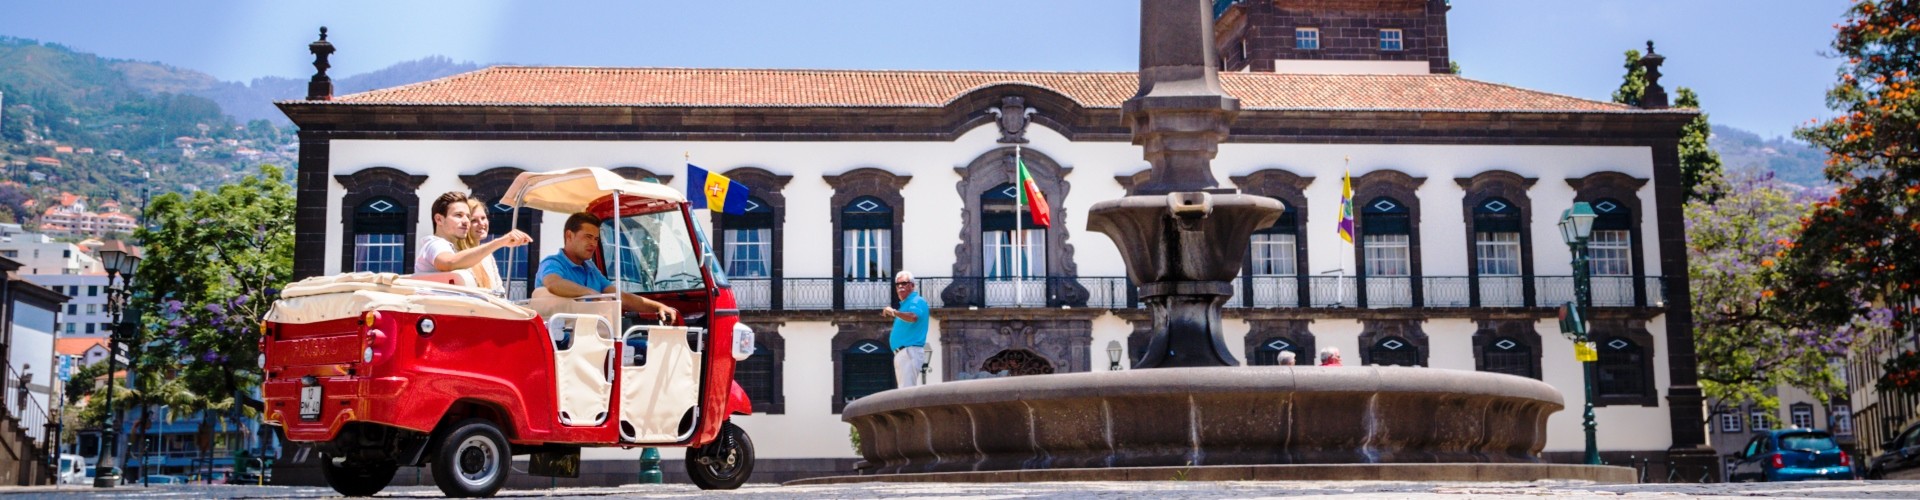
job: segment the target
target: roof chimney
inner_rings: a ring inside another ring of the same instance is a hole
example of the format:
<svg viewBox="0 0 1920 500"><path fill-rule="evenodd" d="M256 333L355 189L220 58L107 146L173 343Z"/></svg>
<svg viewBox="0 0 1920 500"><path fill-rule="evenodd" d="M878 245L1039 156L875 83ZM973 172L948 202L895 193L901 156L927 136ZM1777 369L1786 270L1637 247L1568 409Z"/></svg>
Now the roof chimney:
<svg viewBox="0 0 1920 500"><path fill-rule="evenodd" d="M1659 68L1664 62L1664 57L1654 52L1654 42L1650 40L1647 43L1647 53L1640 59L1640 63L1645 69L1646 86L1640 101L1640 106L1644 109L1666 109L1670 107L1668 95L1659 83L1660 74Z"/></svg>
<svg viewBox="0 0 1920 500"><path fill-rule="evenodd" d="M327 34L327 28L323 26L319 30L319 40L309 44L309 51L316 56L313 64L317 71L310 81L307 100L331 100L333 96L333 85L326 72L330 65L327 59L335 50L331 43L326 40Z"/></svg>

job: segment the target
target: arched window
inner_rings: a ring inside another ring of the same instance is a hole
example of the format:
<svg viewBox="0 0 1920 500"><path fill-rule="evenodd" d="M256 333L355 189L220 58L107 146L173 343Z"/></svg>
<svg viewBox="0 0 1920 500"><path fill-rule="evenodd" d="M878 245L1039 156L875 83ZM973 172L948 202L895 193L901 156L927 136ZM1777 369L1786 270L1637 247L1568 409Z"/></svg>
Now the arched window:
<svg viewBox="0 0 1920 500"><path fill-rule="evenodd" d="M1511 338L1499 337L1494 339L1485 346L1483 371L1533 378L1537 371L1534 365L1536 357L1528 345Z"/></svg>
<svg viewBox="0 0 1920 500"><path fill-rule="evenodd" d="M1423 366L1417 347L1406 340L1396 336L1388 336L1376 341L1370 348L1370 364L1384 366Z"/></svg>
<svg viewBox="0 0 1920 500"><path fill-rule="evenodd" d="M897 387L893 367L893 354L887 345L875 340L863 340L853 344L842 353L841 371L842 396L847 403L866 396Z"/></svg>
<svg viewBox="0 0 1920 500"><path fill-rule="evenodd" d="M1046 230L1033 219L1031 209L1027 207L1016 207L1016 198L1019 194L1018 187L1010 183L1004 183L981 194L983 261L984 277L990 279L1006 279L1016 277L1040 277L1045 275L1046 263Z"/></svg>
<svg viewBox="0 0 1920 500"><path fill-rule="evenodd" d="M1632 276L1632 212L1627 206L1613 199L1601 199L1590 204L1596 214L1589 243L1590 267L1593 276Z"/></svg>
<svg viewBox="0 0 1920 500"><path fill-rule="evenodd" d="M842 207L842 245L844 268L842 277L845 281L843 292L844 307L848 309L877 309L890 303L893 298L890 281L893 270L891 243L894 219L893 210L888 204L873 196L862 196Z"/></svg>
<svg viewBox="0 0 1920 500"><path fill-rule="evenodd" d="M737 279L769 278L771 274L772 234L774 224L772 207L760 198L748 197L746 212L727 216L724 234L724 268L730 278Z"/></svg>
<svg viewBox="0 0 1920 500"><path fill-rule="evenodd" d="M406 225L410 218L405 207L389 197L374 197L366 200L355 208L353 223L353 272L364 272L405 273L409 271L406 259L407 247Z"/></svg>
<svg viewBox="0 0 1920 500"><path fill-rule="evenodd" d="M1522 275L1521 258L1521 224L1520 209L1509 201L1499 198L1489 198L1474 208L1474 226L1478 273L1482 277L1518 276Z"/></svg>
<svg viewBox="0 0 1920 500"><path fill-rule="evenodd" d="M1644 375L1644 366L1647 361L1643 349L1635 342L1624 337L1613 337L1599 340L1597 348L1599 352L1597 363L1597 387L1598 397L1639 397L1647 392L1648 382Z"/></svg>
<svg viewBox="0 0 1920 500"><path fill-rule="evenodd" d="M780 384L780 377L775 360L775 354L762 343L756 343L753 355L735 364L734 377L753 403L757 412L769 413L769 404L779 400Z"/></svg>
<svg viewBox="0 0 1920 500"><path fill-rule="evenodd" d="M515 299L527 298L530 290L529 279L533 265L539 261L531 254L538 248L527 246L518 248L503 248L495 251L493 255L499 275L507 282L508 297ZM496 238L506 234L515 223L514 209L503 203L492 203L488 208L489 235ZM518 210L518 229L530 235L537 235L537 218L542 216L538 210L523 207Z"/></svg>
<svg viewBox="0 0 1920 500"><path fill-rule="evenodd" d="M1368 305L1372 307L1405 307L1411 305L1412 290L1411 239L1411 227L1409 207L1400 201L1390 197L1377 197L1367 202L1361 209L1361 228L1364 259L1363 267Z"/></svg>
<svg viewBox="0 0 1920 500"><path fill-rule="evenodd" d="M1313 365L1313 353L1303 350L1301 346L1294 344L1288 339L1280 337L1275 337L1257 346L1249 357L1249 364L1255 366L1273 366L1278 365L1278 358L1281 352L1292 352L1296 357L1295 365Z"/></svg>

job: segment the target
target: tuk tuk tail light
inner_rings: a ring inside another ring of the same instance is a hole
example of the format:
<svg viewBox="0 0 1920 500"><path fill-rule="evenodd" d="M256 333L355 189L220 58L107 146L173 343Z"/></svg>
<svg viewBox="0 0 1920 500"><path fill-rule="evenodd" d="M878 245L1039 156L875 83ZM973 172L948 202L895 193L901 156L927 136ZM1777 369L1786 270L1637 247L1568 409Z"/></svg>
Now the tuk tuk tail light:
<svg viewBox="0 0 1920 500"><path fill-rule="evenodd" d="M381 315L376 311L369 311L364 314L362 323L363 327L371 328Z"/></svg>
<svg viewBox="0 0 1920 500"><path fill-rule="evenodd" d="M263 371L266 367L267 363L266 354L262 352L258 357L258 364Z"/></svg>
<svg viewBox="0 0 1920 500"><path fill-rule="evenodd" d="M1768 464L1772 469L1781 469L1785 468L1783 456L1777 453L1770 456Z"/></svg>
<svg viewBox="0 0 1920 500"><path fill-rule="evenodd" d="M373 363L379 360L384 360L394 348L394 340L391 335L380 329L369 330L369 341L363 352L363 361L367 363Z"/></svg>

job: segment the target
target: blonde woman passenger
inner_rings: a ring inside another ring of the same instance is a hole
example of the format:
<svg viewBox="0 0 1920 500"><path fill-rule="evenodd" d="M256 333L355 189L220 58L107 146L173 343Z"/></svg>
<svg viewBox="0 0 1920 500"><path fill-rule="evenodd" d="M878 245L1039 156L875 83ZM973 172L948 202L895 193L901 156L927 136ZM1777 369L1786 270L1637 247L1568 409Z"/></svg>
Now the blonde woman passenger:
<svg viewBox="0 0 1920 500"><path fill-rule="evenodd" d="M468 198L470 221L465 237L453 241L456 250L464 250L481 246L485 243L490 231L489 213L484 203L478 198ZM496 260L490 253L470 270L474 278L474 285L479 288L487 289L495 295L504 297L506 293L505 285L498 272Z"/></svg>

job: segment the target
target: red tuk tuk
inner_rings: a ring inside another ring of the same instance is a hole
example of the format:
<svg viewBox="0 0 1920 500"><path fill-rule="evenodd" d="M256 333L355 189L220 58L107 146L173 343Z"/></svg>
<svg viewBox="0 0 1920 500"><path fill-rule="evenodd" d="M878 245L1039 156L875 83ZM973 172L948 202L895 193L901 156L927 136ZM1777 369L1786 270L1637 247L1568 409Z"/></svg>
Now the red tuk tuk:
<svg viewBox="0 0 1920 500"><path fill-rule="evenodd" d="M728 417L751 413L750 402L733 378L734 364L753 352L752 331L740 327L731 288L682 194L661 184L631 181L598 167L519 175L501 203L559 213L587 212L602 220L602 252L593 261L625 292L642 295L682 311L673 325L622 312L615 293L568 299L536 289L528 301L512 302L473 287L458 273L408 276L364 273L312 278L287 286L265 319L260 347L266 423L281 426L290 441L312 443L321 454L321 471L333 489L347 496L370 496L387 486L400 466L430 466L437 486L450 497L492 496L505 484L514 455L529 455L528 474L577 478L582 447L686 447L687 472L702 489L732 489L744 483L754 467L752 440Z"/></svg>

